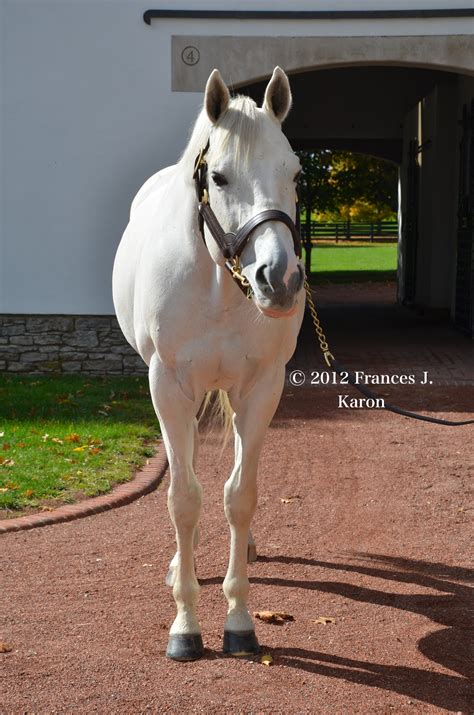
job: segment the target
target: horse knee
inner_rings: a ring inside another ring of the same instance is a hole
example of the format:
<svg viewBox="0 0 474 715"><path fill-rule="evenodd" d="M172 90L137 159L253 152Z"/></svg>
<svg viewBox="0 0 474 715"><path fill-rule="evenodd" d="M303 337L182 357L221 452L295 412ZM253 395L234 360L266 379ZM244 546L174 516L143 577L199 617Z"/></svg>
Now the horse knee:
<svg viewBox="0 0 474 715"><path fill-rule="evenodd" d="M168 493L168 507L170 515L176 527L195 529L198 521L202 503L202 488L196 479L179 479L173 478Z"/></svg>
<svg viewBox="0 0 474 715"><path fill-rule="evenodd" d="M224 499L224 507L226 515L230 523L235 525L246 524L251 520L255 510L257 502L257 488L255 483L251 483L244 485L241 484L237 486L232 484L226 484Z"/></svg>

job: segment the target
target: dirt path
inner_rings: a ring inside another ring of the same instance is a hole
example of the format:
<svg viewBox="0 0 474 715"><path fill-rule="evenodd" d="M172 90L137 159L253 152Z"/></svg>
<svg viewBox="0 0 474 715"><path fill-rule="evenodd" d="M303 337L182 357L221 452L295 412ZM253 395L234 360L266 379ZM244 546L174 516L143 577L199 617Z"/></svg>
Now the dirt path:
<svg viewBox="0 0 474 715"><path fill-rule="evenodd" d="M203 661L177 665L163 656L175 605L163 579L174 548L165 499L168 476L155 492L126 507L73 522L2 536L1 639L13 645L13 651L2 655L0 713L328 713L335 714L468 712L472 709L466 677L469 664L469 602L467 557L472 547L472 516L466 495L472 471L472 428L443 428L405 420L380 411L336 411L337 386L304 390L288 389L266 441L260 472L260 497L254 530L261 559L251 567L250 610L275 609L293 613L295 621L279 627L257 622L257 632L264 651L273 654L274 666L266 667L257 660L226 659L220 653L225 607L221 587L226 565L228 534L222 508L222 486L231 466L229 451L219 462L217 438L210 436L202 447L198 468L205 495L197 569L202 586L200 613L207 652ZM458 417L473 408L474 387L434 388L429 397L448 413L456 405ZM410 407L426 407L426 392L411 390ZM319 616L334 617L335 624L319 625L314 622ZM286 505L280 498L298 496Z"/></svg>

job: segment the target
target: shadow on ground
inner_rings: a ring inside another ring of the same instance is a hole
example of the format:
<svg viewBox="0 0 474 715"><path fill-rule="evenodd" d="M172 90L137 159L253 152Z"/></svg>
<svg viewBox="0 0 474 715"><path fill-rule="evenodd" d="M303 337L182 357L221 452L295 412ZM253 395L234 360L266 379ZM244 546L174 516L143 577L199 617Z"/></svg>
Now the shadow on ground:
<svg viewBox="0 0 474 715"><path fill-rule="evenodd" d="M416 645L424 657L460 675L437 672L404 666L387 665L300 648L275 648L269 649L281 665L358 684L385 689L453 712L466 711L473 695L468 679L472 674L472 620L473 592L466 584L474 578L474 571L442 564L375 554L353 554L350 559L358 563L340 563L290 556L259 556L259 562L272 562L291 565L295 564L351 573L437 590L439 594L432 595L391 593L336 581L318 581L260 577L250 577L251 583L304 589L332 593L347 599L416 613L443 627L422 638ZM220 577L199 580L202 586L221 583Z"/></svg>

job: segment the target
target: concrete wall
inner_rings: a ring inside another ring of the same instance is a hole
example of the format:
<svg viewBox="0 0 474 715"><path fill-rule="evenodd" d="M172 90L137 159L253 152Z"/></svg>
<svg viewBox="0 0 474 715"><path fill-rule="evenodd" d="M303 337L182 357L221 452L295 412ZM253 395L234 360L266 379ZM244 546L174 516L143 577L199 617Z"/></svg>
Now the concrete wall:
<svg viewBox="0 0 474 715"><path fill-rule="evenodd" d="M406 36L395 34L395 26L385 20L385 30L379 25L379 37L367 23L352 30L349 37L341 27L330 27L327 35L310 35L307 28L305 37L296 32L294 37L234 37L214 35L210 41L208 37L195 35L172 37L172 87L177 91L195 91L204 86L207 77L214 67L220 65L224 79L237 88L244 84L270 75L275 65L280 64L290 73L305 72L314 68L327 68L345 66L383 65L408 66L453 71L465 70L474 74L474 38L470 35L458 34L454 35L444 34L440 27L436 28L412 22ZM193 46L200 57L199 63L191 66L182 60L185 50Z"/></svg>
<svg viewBox="0 0 474 715"><path fill-rule="evenodd" d="M51 313L112 314L111 273L114 254L127 220L131 199L145 179L160 168L174 162L185 143L188 128L201 100L197 95L171 94L169 36L164 31L150 32L141 17L149 2L33 2L7 2L2 5L4 25L3 62L3 176L2 197L3 237L0 313Z"/></svg>

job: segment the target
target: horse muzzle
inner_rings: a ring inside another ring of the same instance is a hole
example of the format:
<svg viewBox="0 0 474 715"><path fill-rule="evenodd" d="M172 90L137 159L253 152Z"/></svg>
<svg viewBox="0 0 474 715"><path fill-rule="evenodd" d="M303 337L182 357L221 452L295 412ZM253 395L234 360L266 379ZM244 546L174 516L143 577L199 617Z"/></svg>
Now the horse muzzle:
<svg viewBox="0 0 474 715"><path fill-rule="evenodd" d="M285 272L284 267L277 263L273 266L265 264L259 266L256 270L253 283L255 302L259 310L265 315L272 318L291 317L296 312L297 304L296 298L303 285L304 279L304 272L299 263L296 269L285 282L284 277Z"/></svg>

